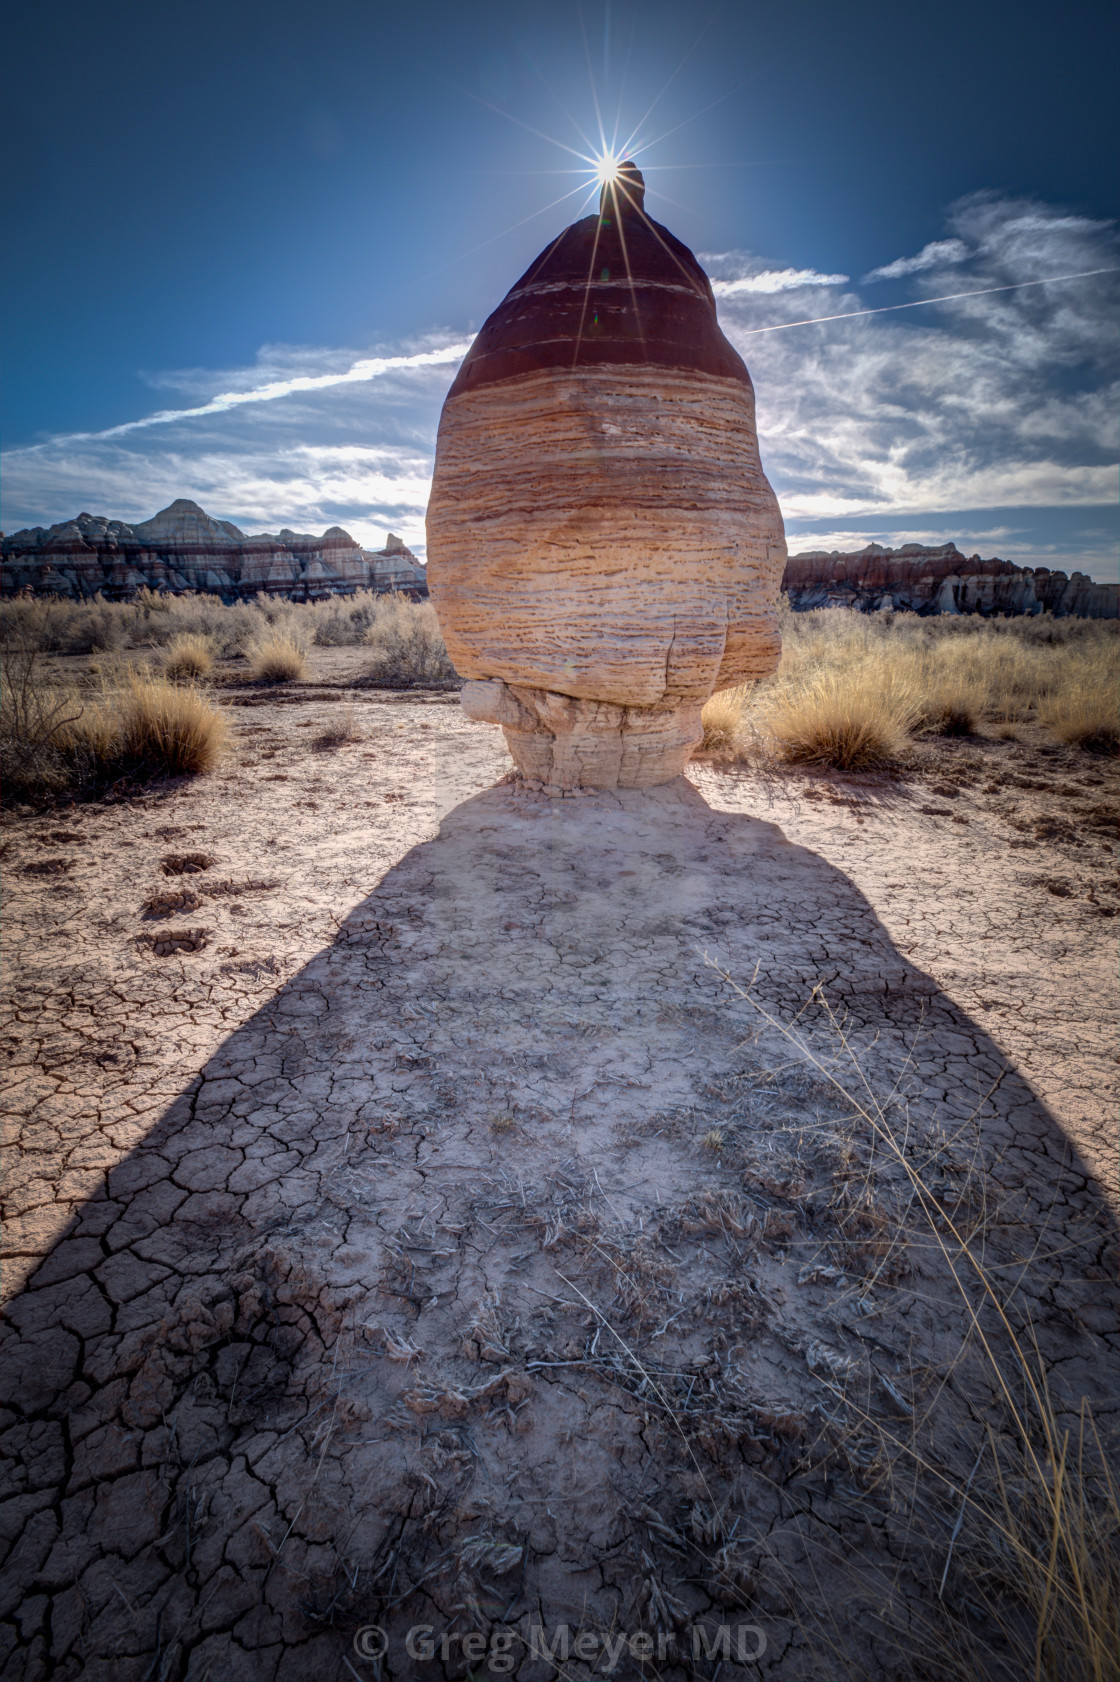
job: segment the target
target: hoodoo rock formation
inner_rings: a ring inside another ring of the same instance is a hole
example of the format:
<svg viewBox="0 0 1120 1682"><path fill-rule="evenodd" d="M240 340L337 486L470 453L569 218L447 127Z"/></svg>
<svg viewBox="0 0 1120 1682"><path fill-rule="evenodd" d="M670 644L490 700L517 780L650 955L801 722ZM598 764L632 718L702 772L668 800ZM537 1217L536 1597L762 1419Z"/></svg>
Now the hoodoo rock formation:
<svg viewBox="0 0 1120 1682"><path fill-rule="evenodd" d="M3 538L0 583L4 596L22 592L82 599L99 595L111 600L126 599L145 587L161 591L215 593L231 600L263 593L303 600L354 593L355 589L398 590L420 597L428 594L424 570L401 540L390 533L384 551L364 551L351 535L336 525L319 537L287 530L249 537L230 522L215 520L194 502L180 498L150 520L132 525L83 512L70 522L18 531Z"/></svg>
<svg viewBox="0 0 1120 1682"><path fill-rule="evenodd" d="M629 163L603 191L599 212L567 228L528 269L481 328L442 409L428 521L429 585L452 661L466 682L462 704L472 716L501 724L521 772L552 786L644 787L667 781L681 770L701 734L700 709L712 691L772 672L781 653L775 611L786 553L781 512L759 462L752 386L746 367L719 328L711 285L690 250L645 213L642 174Z"/></svg>
<svg viewBox="0 0 1120 1682"><path fill-rule="evenodd" d="M1120 607L1120 587L1113 583L1097 583L1084 574L1018 567L1014 562L963 555L952 541L938 548L909 543L893 551L872 542L856 553L812 551L789 557L782 586L795 610L844 606L866 611L892 607L924 614L1031 615L1049 611L1058 617L1116 618Z"/></svg>

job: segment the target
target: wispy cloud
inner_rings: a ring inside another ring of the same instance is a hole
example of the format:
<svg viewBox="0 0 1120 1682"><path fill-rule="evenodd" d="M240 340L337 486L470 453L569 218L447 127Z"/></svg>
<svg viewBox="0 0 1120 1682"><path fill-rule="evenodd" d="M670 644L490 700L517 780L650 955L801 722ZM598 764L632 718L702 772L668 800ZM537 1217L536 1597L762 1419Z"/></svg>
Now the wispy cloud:
<svg viewBox="0 0 1120 1682"><path fill-rule="evenodd" d="M1006 508L1069 509L1115 502L1118 392L1115 370L1115 272L1041 285L1059 275L1116 268L1116 230L1042 205L978 194L953 208L947 238L925 247L964 246L969 267L955 277L963 297L896 314L857 315L787 330L785 300L735 294L719 299L723 328L746 356L755 382L764 461L791 526L908 517L922 527L935 512ZM836 298L836 311L861 311L861 296L853 291ZM921 287L936 273L936 262L915 272Z"/></svg>
<svg viewBox="0 0 1120 1682"><path fill-rule="evenodd" d="M155 426L172 424L226 412L242 405L274 401L301 393L308 393L342 385L360 383L409 370L460 362L472 342L467 338L433 349L400 355L360 358L343 370L317 374L297 374L245 389L222 392L194 408L164 410L99 431L68 434L43 444L28 445L11 452L17 454L50 447L55 444L107 440Z"/></svg>
<svg viewBox="0 0 1120 1682"><path fill-rule="evenodd" d="M846 284L850 277L845 274L825 274L812 269L766 270L733 279L713 279L712 284L715 295L724 299L746 295L775 294L810 287L830 287Z"/></svg>
<svg viewBox="0 0 1120 1682"><path fill-rule="evenodd" d="M915 256L901 257L883 266L873 269L863 277L864 283L872 283L880 280L897 279L932 269L961 263L970 256L970 248L959 237L927 243Z"/></svg>

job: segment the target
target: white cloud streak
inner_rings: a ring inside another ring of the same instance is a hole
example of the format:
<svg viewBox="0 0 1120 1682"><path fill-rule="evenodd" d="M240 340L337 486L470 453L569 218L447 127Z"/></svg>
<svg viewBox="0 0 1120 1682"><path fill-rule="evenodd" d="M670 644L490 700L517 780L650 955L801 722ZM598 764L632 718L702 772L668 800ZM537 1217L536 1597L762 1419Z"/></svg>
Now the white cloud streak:
<svg viewBox="0 0 1120 1682"><path fill-rule="evenodd" d="M68 434L44 444L26 446L9 452L14 455L47 448L56 444L108 440L158 425L167 425L226 412L242 405L274 401L300 393L309 393L347 384L364 383L388 374L460 361L472 343L469 339L431 350L401 355L361 358L342 371L314 375L300 374L245 390L219 393L204 404L192 408L165 410L100 431Z"/></svg>
<svg viewBox="0 0 1120 1682"><path fill-rule="evenodd" d="M920 252L911 257L903 257L870 271L864 278L864 284L881 280L898 279L934 268L958 264L966 260L972 254L966 242L956 238L927 243Z"/></svg>
<svg viewBox="0 0 1120 1682"><path fill-rule="evenodd" d="M715 279L712 283L715 296L726 298L748 295L765 295L811 287L830 287L846 284L850 277L845 274L825 274L815 270L786 268L782 270L766 270L731 280Z"/></svg>

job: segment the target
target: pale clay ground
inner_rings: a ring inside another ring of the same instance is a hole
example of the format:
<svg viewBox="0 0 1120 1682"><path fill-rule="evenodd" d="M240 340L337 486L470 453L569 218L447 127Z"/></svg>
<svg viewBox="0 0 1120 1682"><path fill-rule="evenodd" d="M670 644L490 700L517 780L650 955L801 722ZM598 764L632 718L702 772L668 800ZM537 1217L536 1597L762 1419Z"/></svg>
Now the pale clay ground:
<svg viewBox="0 0 1120 1682"><path fill-rule="evenodd" d="M1015 1317L1033 1322L1062 1408L1088 1395L1106 1428L1118 1411L1115 1297L1115 1153L1116 767L1084 754L991 742L944 742L913 777L763 776L701 764L658 791L555 799L501 781L510 764L498 730L465 720L453 695L353 695L360 740L329 746L337 690L234 695L235 748L221 772L124 802L6 820L7 1144L4 1577L3 1676L134 1681L463 1676L462 1634L512 1629L513 1673L529 1682L553 1673L527 1646L533 1621L592 1641L562 1674L593 1677L603 1635L650 1633L615 1658L613 1676L713 1677L718 1662L691 1658L694 1626L749 1623L765 1637L759 1664L725 1661L720 1678L899 1675L893 1642L931 1593L883 1476L882 1433L922 1431L928 1454L957 1470L999 1408L929 1227L902 1215L902 1181L821 1076L726 983L715 963L789 1024L821 983L877 1091L901 1081L891 1113L943 1207L980 1232ZM164 923L141 915L149 896L187 888L201 903ZM809 1043L831 1067L841 1051L818 1006L800 1018ZM403 1632L422 1623L447 1639L431 1661L408 1657ZM355 1652L354 1631L377 1622L391 1639L380 1665ZM169 929L203 931L200 948L162 957L152 943ZM213 857L205 869L167 876L160 861L191 852Z"/></svg>

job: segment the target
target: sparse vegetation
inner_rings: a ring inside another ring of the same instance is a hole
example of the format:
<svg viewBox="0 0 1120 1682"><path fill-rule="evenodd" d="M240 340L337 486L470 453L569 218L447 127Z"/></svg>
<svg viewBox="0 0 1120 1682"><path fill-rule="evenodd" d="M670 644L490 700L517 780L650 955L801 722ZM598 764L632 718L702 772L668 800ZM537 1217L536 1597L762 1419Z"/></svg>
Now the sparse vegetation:
<svg viewBox="0 0 1120 1682"><path fill-rule="evenodd" d="M0 701L0 763L9 792L34 798L67 792L92 793L122 779L145 781L159 776L201 774L214 769L225 747L229 729L223 711L197 690L132 671L115 688L106 683L90 692L41 680L36 650L17 647L6 652Z"/></svg>
<svg viewBox="0 0 1120 1682"><path fill-rule="evenodd" d="M355 707L351 704L342 706L327 726L316 739L314 744L317 748L326 749L334 748L363 739Z"/></svg>
<svg viewBox="0 0 1120 1682"><path fill-rule="evenodd" d="M848 770L874 769L901 758L911 738L922 733L966 735L988 724L1004 739L1014 738L1023 724L1039 722L1064 741L1098 752L1120 752L1120 639L1114 622L1076 620L949 618L890 613L863 615L840 609L783 615L783 658L777 675L763 682L721 692L705 705L703 750L725 758L771 757L793 763L825 764Z"/></svg>
<svg viewBox="0 0 1120 1682"><path fill-rule="evenodd" d="M305 676L311 647L367 647L372 653L366 677L388 687L452 687L457 681L431 604L399 596L360 591L351 596L306 603L263 595L230 605L211 595L170 596L143 589L129 602L94 601L75 603L53 598L18 598L5 602L0 610L0 642L44 655L88 655L133 658L126 651L141 651L165 677L195 681L211 678L216 661L244 663L254 681L292 682Z"/></svg>

